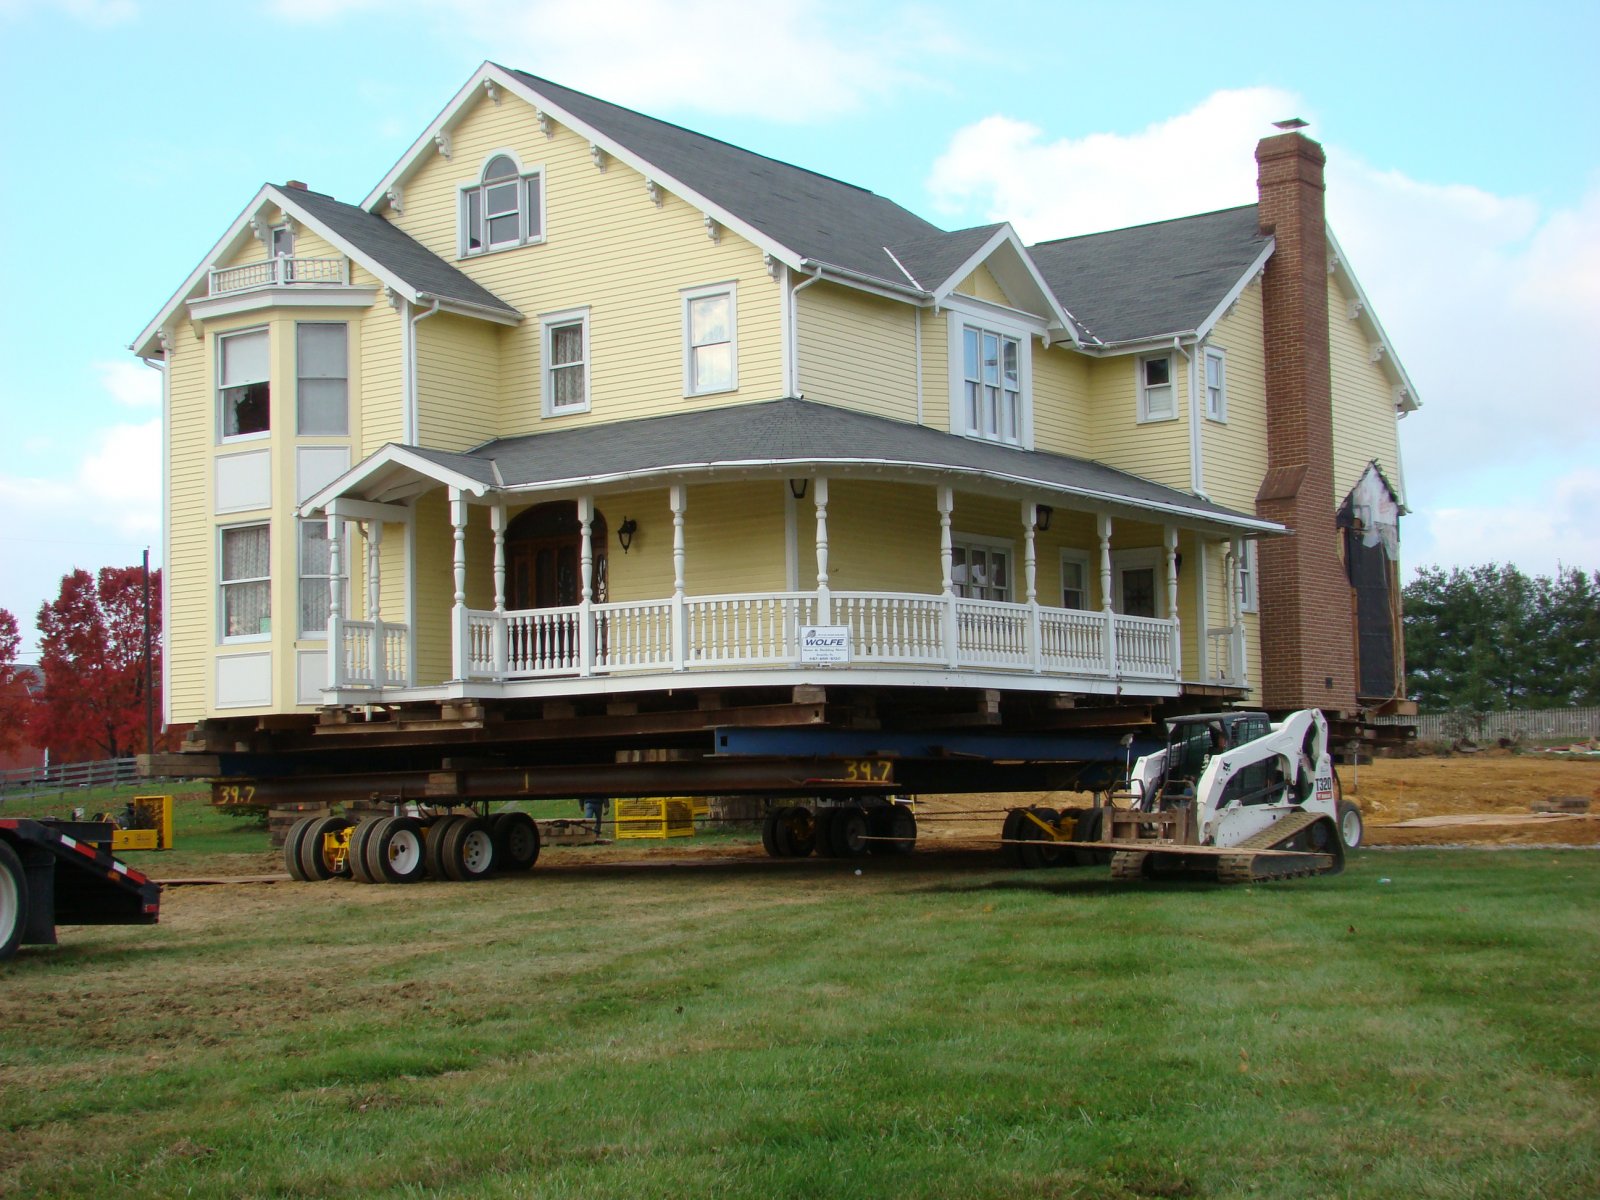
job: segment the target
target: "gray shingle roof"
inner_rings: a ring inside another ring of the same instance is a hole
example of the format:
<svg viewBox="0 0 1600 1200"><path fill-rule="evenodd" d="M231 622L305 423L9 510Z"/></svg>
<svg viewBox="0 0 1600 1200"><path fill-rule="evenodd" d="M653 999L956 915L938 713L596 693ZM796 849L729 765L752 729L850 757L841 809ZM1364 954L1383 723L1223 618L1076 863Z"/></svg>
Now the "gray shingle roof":
<svg viewBox="0 0 1600 1200"><path fill-rule="evenodd" d="M801 256L904 286L909 285L883 248L943 234L938 227L871 191L784 163L556 84L525 72L512 71L539 93L641 158Z"/></svg>
<svg viewBox="0 0 1600 1200"><path fill-rule="evenodd" d="M1147 508L1177 509L1219 523L1258 522L1252 517L1098 462L969 439L925 427L794 398L497 439L464 454L414 451L459 471L465 458L494 464L505 487L572 484L652 472L666 473L765 463L821 466L856 463L942 468L1036 484L1047 489Z"/></svg>
<svg viewBox="0 0 1600 1200"><path fill-rule="evenodd" d="M997 223L945 233L940 233L893 244L888 248L924 290L933 290L942 283L1003 226Z"/></svg>
<svg viewBox="0 0 1600 1200"><path fill-rule="evenodd" d="M1044 242L1029 247L1029 253L1056 296L1092 336L1107 344L1194 330L1207 317L1264 249L1269 239L1258 231L1256 205L1248 206L1090 235Z"/></svg>
<svg viewBox="0 0 1600 1200"><path fill-rule="evenodd" d="M373 260L420 292L442 300L458 302L515 316L518 312L483 286L384 219L360 207L340 202L333 197L305 189L284 187L281 192Z"/></svg>

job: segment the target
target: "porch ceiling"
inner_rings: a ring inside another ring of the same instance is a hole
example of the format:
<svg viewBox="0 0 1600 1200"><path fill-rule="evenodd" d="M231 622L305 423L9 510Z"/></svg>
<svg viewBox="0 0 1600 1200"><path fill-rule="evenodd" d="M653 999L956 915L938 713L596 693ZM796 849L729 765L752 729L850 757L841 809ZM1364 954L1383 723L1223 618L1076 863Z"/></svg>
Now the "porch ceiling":
<svg viewBox="0 0 1600 1200"><path fill-rule="evenodd" d="M1284 527L1091 460L1000 445L805 400L785 399L498 439L464 453L391 445L383 448L305 503L303 512L318 511L335 497L401 498L407 478L422 486L455 485L475 495L575 491L728 472L770 470L775 474L845 474L886 469L938 477L979 490L1035 493L1040 501L1136 511L1147 518L1228 532L1279 533Z"/></svg>

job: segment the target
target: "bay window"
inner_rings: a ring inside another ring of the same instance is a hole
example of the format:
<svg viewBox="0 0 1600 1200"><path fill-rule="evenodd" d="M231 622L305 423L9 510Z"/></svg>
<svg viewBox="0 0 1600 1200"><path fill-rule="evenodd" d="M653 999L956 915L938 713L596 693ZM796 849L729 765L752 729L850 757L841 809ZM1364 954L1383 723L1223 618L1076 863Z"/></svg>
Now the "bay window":
<svg viewBox="0 0 1600 1200"><path fill-rule="evenodd" d="M220 435L223 440L262 436L270 432L270 338L266 328L225 335L218 338L218 394Z"/></svg>
<svg viewBox="0 0 1600 1200"><path fill-rule="evenodd" d="M221 528L219 582L222 641L263 641L271 635L270 525L262 524Z"/></svg>

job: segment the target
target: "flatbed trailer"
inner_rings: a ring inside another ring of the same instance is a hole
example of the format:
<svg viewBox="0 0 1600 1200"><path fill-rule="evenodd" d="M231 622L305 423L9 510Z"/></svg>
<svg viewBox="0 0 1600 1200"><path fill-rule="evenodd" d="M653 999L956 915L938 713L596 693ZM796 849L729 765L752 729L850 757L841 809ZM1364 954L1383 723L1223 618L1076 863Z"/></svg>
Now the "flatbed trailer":
<svg viewBox="0 0 1600 1200"><path fill-rule="evenodd" d="M58 924L155 924L159 919L160 886L141 872L119 861L110 850L109 825L92 822L64 822L19 818L0 818L0 961L12 957L20 945L56 945Z"/></svg>

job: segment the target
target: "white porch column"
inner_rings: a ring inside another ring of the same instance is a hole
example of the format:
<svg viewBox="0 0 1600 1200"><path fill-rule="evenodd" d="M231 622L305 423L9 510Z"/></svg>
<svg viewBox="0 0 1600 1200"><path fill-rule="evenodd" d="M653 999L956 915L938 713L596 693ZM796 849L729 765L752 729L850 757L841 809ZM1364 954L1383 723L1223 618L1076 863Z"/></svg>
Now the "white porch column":
<svg viewBox="0 0 1600 1200"><path fill-rule="evenodd" d="M1100 574L1102 598L1102 610L1105 622L1104 641L1105 660L1109 671L1113 676L1118 675L1118 663L1115 632L1115 616L1113 602L1112 569L1110 543L1112 528L1111 518L1106 514L1100 514L1096 516L1100 551Z"/></svg>
<svg viewBox="0 0 1600 1200"><path fill-rule="evenodd" d="M1024 501L1021 506L1021 514L1024 536L1025 601L1029 608L1026 652L1033 673L1042 673L1041 624L1037 593L1036 531L1038 512L1036 503Z"/></svg>
<svg viewBox="0 0 1600 1200"><path fill-rule="evenodd" d="M673 485L669 490L669 501L673 518L673 551L674 589L672 603L672 664L675 671L686 670L688 635L685 578L684 530L685 526L686 488L682 485Z"/></svg>
<svg viewBox="0 0 1600 1200"><path fill-rule="evenodd" d="M327 638L327 678L329 687L335 689L341 687L344 681L344 638L342 609L344 590L342 571L342 543L345 523L342 518L328 516L326 521L329 550L330 598Z"/></svg>
<svg viewBox="0 0 1600 1200"><path fill-rule="evenodd" d="M593 673L594 657L594 630L592 610L592 574L594 559L592 536L594 504L592 495L583 495L577 499L577 513L580 526L580 564L579 663L579 675L588 676Z"/></svg>
<svg viewBox="0 0 1600 1200"><path fill-rule="evenodd" d="M466 531L468 516L468 505L461 489L452 486L448 490L450 518L453 531L453 576L454 586L452 616L452 679L464 682L469 676L471 655L469 622L466 605Z"/></svg>
<svg viewBox="0 0 1600 1200"><path fill-rule="evenodd" d="M832 614L829 581L829 551L827 517L828 495L828 479L824 476L817 476L814 481L814 493L816 528L816 543L818 624L830 624Z"/></svg>
<svg viewBox="0 0 1600 1200"><path fill-rule="evenodd" d="M953 544L952 531L953 489L948 486L939 486L936 493L940 522L942 589L945 603L944 624L944 639L947 663L950 668L957 668L959 661L959 628L953 577Z"/></svg>
<svg viewBox="0 0 1600 1200"><path fill-rule="evenodd" d="M1163 529L1167 582L1167 609L1169 619L1172 623L1171 634L1171 650L1173 658L1174 678L1181 678L1182 669L1180 624L1178 610L1177 554L1178 534L1176 527L1168 525Z"/></svg>
<svg viewBox="0 0 1600 1200"><path fill-rule="evenodd" d="M1245 644L1243 620L1243 595L1241 573L1246 548L1242 538L1234 537L1229 544L1232 557L1227 586L1227 594L1229 598L1229 623L1231 627L1230 681L1241 686L1246 685L1248 678L1245 659Z"/></svg>
<svg viewBox="0 0 1600 1200"><path fill-rule="evenodd" d="M385 638L381 616L381 550L383 522L377 519L367 521L367 613L374 629L370 646L370 671L374 687L383 688L387 682Z"/></svg>
<svg viewBox="0 0 1600 1200"><path fill-rule="evenodd" d="M491 525L494 542L493 576L494 584L494 623L492 641L493 671L497 677L503 678L508 670L509 641L505 615L505 585L506 581L505 536L508 523L507 506L502 502L491 505Z"/></svg>

